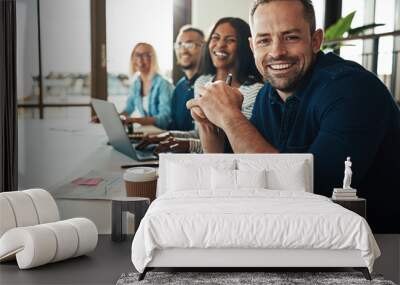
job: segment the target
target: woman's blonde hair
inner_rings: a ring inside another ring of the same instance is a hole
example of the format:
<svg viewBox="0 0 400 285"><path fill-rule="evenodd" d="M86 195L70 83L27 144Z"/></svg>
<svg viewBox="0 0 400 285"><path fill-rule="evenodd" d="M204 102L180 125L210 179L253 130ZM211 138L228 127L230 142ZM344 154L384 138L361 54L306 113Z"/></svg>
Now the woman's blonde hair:
<svg viewBox="0 0 400 285"><path fill-rule="evenodd" d="M130 74L133 75L137 72L136 68L134 66L133 62L134 56L136 51L139 46L145 46L149 48L150 50L151 55L151 59L150 74L152 74L152 75L159 72L159 69L157 57L154 47L151 44L143 42L138 42L134 47L131 53L130 60Z"/></svg>

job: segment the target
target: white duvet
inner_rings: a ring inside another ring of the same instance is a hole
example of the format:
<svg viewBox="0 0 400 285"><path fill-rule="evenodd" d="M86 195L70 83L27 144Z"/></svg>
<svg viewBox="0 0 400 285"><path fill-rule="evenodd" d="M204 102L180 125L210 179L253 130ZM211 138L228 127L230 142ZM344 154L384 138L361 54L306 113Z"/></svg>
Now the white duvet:
<svg viewBox="0 0 400 285"><path fill-rule="evenodd" d="M217 193L193 191L172 192L164 194L153 202L141 223L135 235L132 246L132 261L136 269L141 273L152 258L155 249L176 248L242 248L305 249L359 249L366 265L372 273L373 262L381 254L367 222L360 216L334 203L325 197L309 193L296 191L283 191L259 189L249 189L230 192L218 191Z"/></svg>

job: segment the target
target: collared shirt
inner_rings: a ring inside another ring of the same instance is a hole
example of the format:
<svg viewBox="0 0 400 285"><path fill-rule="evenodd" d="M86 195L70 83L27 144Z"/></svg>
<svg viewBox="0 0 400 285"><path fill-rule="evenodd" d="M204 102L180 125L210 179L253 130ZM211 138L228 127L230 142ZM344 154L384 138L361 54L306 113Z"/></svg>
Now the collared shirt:
<svg viewBox="0 0 400 285"><path fill-rule="evenodd" d="M187 109L186 104L187 101L194 98L194 83L198 76L196 73L190 80L185 76L180 79L177 83L172 96L172 102L171 107L172 111L171 114L172 120L168 128L170 130L189 131L194 129L194 122L189 110Z"/></svg>
<svg viewBox="0 0 400 285"><path fill-rule="evenodd" d="M265 139L282 153L312 153L314 157L314 193L330 196L334 187L342 187L344 172L344 162L349 155L353 163L353 172L352 187L358 189L358 196L368 199L367 210L368 221L375 232L400 233L400 223L394 224L390 220L400 216L399 204L400 194L400 116L399 109L388 90L377 77L354 62L346 61L331 53L325 55L320 52L312 69L308 72L295 93L284 102L270 84L266 83L256 99L251 121Z"/></svg>
<svg viewBox="0 0 400 285"><path fill-rule="evenodd" d="M162 129L166 129L170 123L171 119L171 101L173 89L173 85L161 76L159 74L155 74L152 79L150 91L148 95L148 107L146 112L143 105L142 88L142 82L139 75L136 77L128 92L128 97L125 109L123 110L129 115L133 113L136 109L142 117L146 116L155 117L155 125Z"/></svg>

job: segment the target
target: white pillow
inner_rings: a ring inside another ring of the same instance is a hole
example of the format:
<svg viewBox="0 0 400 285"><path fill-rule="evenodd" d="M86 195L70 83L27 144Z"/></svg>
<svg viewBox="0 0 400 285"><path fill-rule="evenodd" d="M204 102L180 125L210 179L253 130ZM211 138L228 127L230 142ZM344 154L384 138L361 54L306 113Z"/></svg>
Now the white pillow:
<svg viewBox="0 0 400 285"><path fill-rule="evenodd" d="M304 173L304 163L297 165L297 167L283 170L275 169L267 171L268 188L276 190L302 191L306 191L308 183L307 182L306 176Z"/></svg>
<svg viewBox="0 0 400 285"><path fill-rule="evenodd" d="M239 190L242 188L266 188L266 170L236 170L218 169L212 168L211 173L211 188L214 190L224 189L225 190Z"/></svg>
<svg viewBox="0 0 400 285"><path fill-rule="evenodd" d="M237 185L236 180L236 170L222 169L218 169L212 168L211 173L211 189L215 190L222 189L235 190Z"/></svg>
<svg viewBox="0 0 400 285"><path fill-rule="evenodd" d="M305 161L301 161L273 160L268 160L256 159L254 160L242 159L237 160L239 170L247 170L266 169L266 175L267 187L265 188L276 190L302 191L306 191L309 187L309 170Z"/></svg>
<svg viewBox="0 0 400 285"><path fill-rule="evenodd" d="M264 169L260 170L236 170L236 174L237 188L267 188L267 171Z"/></svg>
<svg viewBox="0 0 400 285"><path fill-rule="evenodd" d="M226 169L234 169L235 164L234 161L225 162L217 161L209 165L200 164L182 163L178 163L170 161L167 166L167 172L166 187L167 191L181 191L197 189L204 190L211 190L211 168Z"/></svg>

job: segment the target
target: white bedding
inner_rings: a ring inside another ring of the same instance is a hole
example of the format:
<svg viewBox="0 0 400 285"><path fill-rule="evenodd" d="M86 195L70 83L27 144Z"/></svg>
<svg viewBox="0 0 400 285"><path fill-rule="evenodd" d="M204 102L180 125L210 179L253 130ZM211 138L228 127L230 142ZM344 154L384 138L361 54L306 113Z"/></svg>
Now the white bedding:
<svg viewBox="0 0 400 285"><path fill-rule="evenodd" d="M215 192L195 191L169 192L156 199L151 205L140 225L135 235L132 246L132 261L136 269L141 273L152 258L155 249L175 248L267 248L280 249L284 248L295 249L359 249L366 265L372 273L373 262L380 254L378 246L366 221L358 215L334 203L325 197L309 193L296 191L285 191L258 189L248 189L237 191L221 191Z"/></svg>

